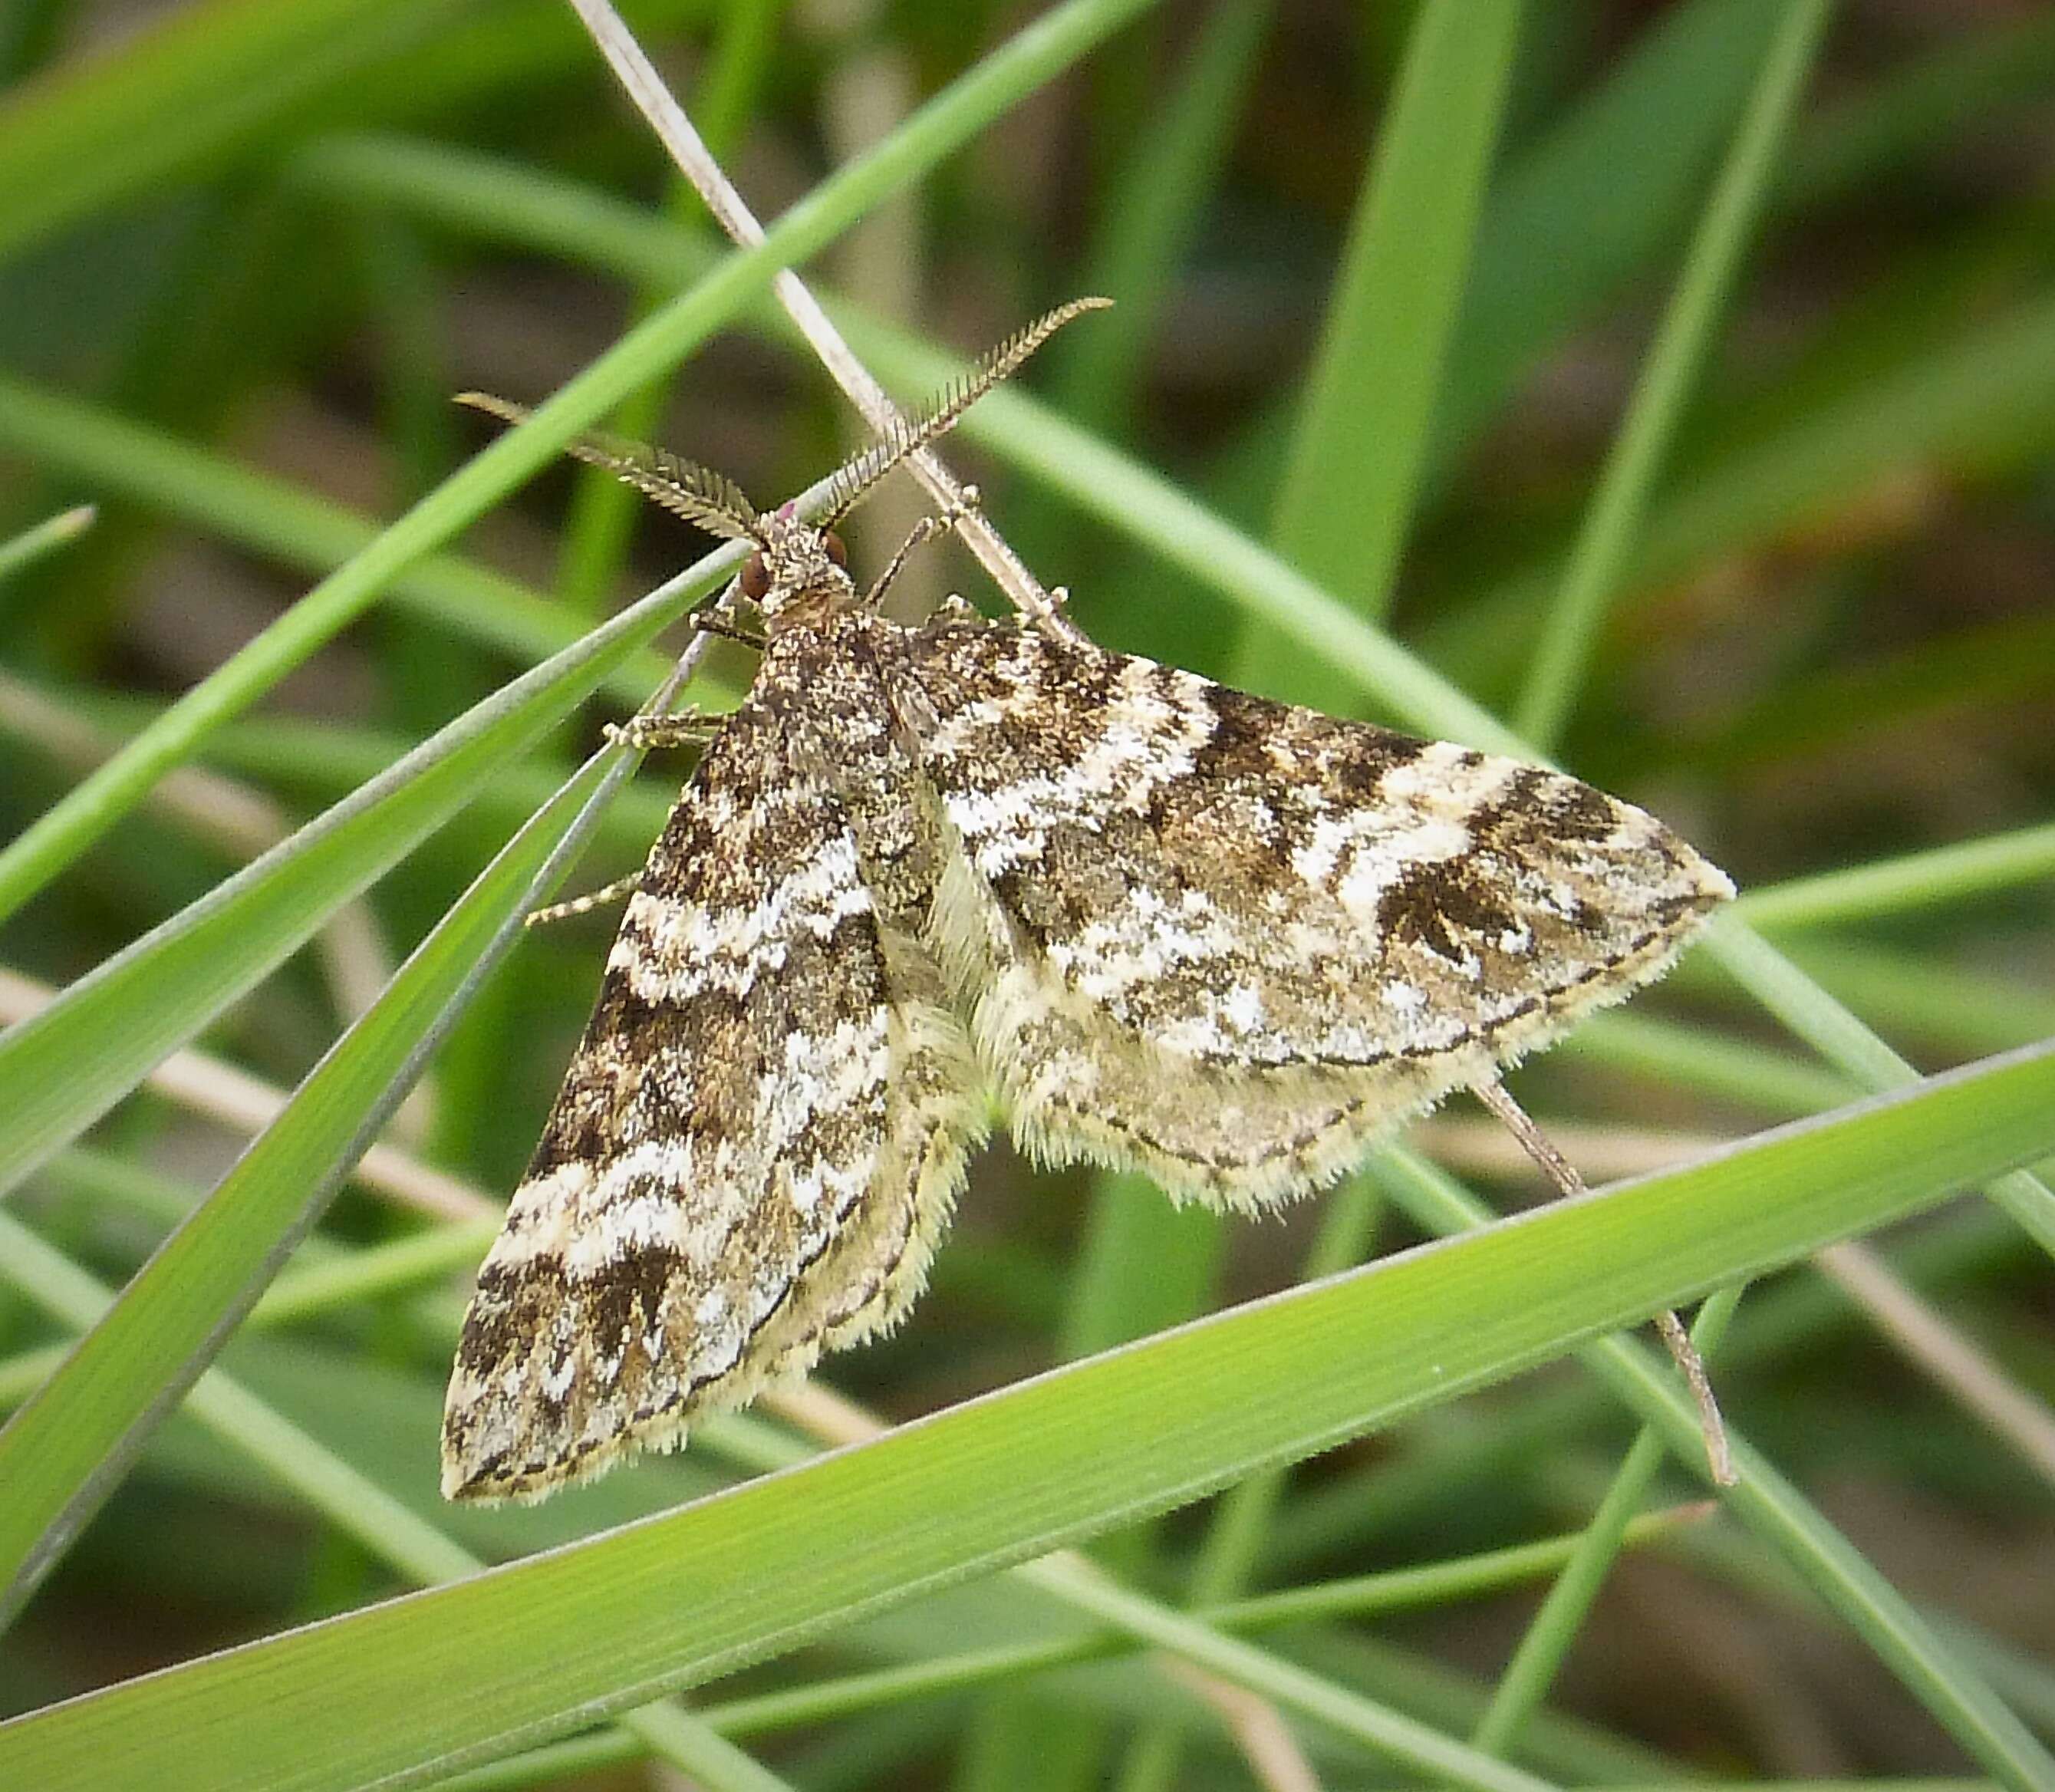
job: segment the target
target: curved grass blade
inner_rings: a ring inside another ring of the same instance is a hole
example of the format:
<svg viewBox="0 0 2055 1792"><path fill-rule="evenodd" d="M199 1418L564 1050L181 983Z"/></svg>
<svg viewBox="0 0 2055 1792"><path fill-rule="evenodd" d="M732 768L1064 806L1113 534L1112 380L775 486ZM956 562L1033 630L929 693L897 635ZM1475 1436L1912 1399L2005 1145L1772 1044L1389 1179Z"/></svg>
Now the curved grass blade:
<svg viewBox="0 0 2055 1792"><path fill-rule="evenodd" d="M1197 1497L1247 1473L1323 1449L1737 1277L1762 1273L1858 1230L1885 1223L2055 1146L2055 1043L1773 1133L1706 1161L1552 1207L1240 1309L1043 1377L679 1511L469 1581L155 1675L0 1727L0 1779L28 1784L148 1783L157 1792L420 1782L818 1638L842 1621ZM1978 1738L1979 1759L2014 1786L2045 1783L2055 1763L2000 1712ZM1696 1433L1681 1395L1665 1427Z"/></svg>

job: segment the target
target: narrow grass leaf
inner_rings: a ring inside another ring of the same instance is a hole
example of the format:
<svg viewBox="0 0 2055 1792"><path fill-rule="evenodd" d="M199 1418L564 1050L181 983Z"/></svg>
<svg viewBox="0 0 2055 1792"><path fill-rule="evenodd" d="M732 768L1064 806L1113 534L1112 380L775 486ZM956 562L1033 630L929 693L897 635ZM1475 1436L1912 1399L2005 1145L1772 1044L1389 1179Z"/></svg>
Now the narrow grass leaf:
<svg viewBox="0 0 2055 1792"><path fill-rule="evenodd" d="M1811 928L1946 905L2055 878L2055 823L1924 851L1749 890L1736 906L1741 916L1757 930Z"/></svg>
<svg viewBox="0 0 2055 1792"><path fill-rule="evenodd" d="M1272 537L1294 565L1363 615L1383 614L1410 519L1449 341L1469 266L1475 227L1502 116L1522 12L1518 0L1428 0L1416 14L1327 312L1273 513ZM1248 667L1259 688L1296 669L1292 688L1302 701L1330 708L1355 694L1329 676L1306 689L1307 669L1294 657ZM1273 637L1258 636L1252 650L1264 657L1282 649Z"/></svg>
<svg viewBox="0 0 2055 1792"><path fill-rule="evenodd" d="M92 506L80 506L55 515L0 544L0 580L3 580L77 538L92 525L95 514Z"/></svg>

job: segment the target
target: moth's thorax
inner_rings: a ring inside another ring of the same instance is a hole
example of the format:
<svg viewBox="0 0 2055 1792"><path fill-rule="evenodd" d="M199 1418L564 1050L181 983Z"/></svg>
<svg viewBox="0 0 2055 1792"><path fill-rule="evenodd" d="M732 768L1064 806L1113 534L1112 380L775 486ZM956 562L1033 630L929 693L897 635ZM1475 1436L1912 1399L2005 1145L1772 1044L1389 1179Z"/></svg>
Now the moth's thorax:
<svg viewBox="0 0 2055 1792"><path fill-rule="evenodd" d="M762 603L768 631L775 636L797 626L817 626L837 612L857 607L862 601L846 570L831 557L823 531L796 515L789 505L762 519L759 555L768 583Z"/></svg>

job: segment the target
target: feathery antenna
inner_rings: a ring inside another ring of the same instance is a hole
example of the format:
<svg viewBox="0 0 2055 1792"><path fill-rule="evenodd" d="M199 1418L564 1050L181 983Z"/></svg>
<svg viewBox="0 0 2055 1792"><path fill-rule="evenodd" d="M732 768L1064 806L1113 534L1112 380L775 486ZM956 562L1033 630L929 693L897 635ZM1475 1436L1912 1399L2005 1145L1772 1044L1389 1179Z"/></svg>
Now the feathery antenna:
<svg viewBox="0 0 2055 1792"><path fill-rule="evenodd" d="M662 507L724 538L744 540L759 539L759 514L733 480L663 449L598 434L582 434L565 445L567 454L609 472ZM475 391L457 394L455 401L515 425L524 421L532 414L527 408L492 395Z"/></svg>
<svg viewBox="0 0 2055 1792"><path fill-rule="evenodd" d="M924 410L901 421L878 442L851 459L832 477L821 527L832 527L901 462L946 432L979 398L1011 375L1058 330L1083 313L1110 307L1113 302L1105 297L1089 296L1070 301L1021 329L984 356L968 373L949 385Z"/></svg>
<svg viewBox="0 0 2055 1792"><path fill-rule="evenodd" d="M820 527L831 528L900 463L949 431L976 400L1010 376L1058 330L1083 313L1110 306L1111 299L1085 296L1055 309L1009 337L980 359L968 373L949 385L925 409L894 425L884 437L849 460L831 478ZM566 452L611 473L662 507L727 539L762 541L759 514L732 479L663 449L597 433L583 433L566 444ZM457 395L455 401L515 425L533 415L527 408L491 394L471 390Z"/></svg>

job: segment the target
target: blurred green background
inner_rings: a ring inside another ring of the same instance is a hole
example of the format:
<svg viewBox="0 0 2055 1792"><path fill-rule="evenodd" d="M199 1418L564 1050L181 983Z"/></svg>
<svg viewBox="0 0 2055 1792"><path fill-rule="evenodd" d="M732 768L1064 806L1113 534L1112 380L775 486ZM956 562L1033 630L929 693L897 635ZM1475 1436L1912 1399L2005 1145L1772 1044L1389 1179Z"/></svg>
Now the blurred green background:
<svg viewBox="0 0 2055 1792"><path fill-rule="evenodd" d="M2023 0L1106 7L1103 40L844 231L804 270L908 401L1039 310L1087 291L1118 307L1073 326L1017 385L1059 417L1154 470L1591 781L1658 810L1763 905L1750 917L1924 1070L2055 1033L2055 18ZM0 837L19 835L175 701L491 438L449 395L466 387L534 403L715 263L720 244L566 9L553 0L16 1L0 14ZM707 543L569 466L551 467L443 553L380 582L210 728L187 768L38 865L0 865L8 1020L73 981L704 549ZM1899 1267L2021 1408L2011 1428L1944 1391L1804 1273L1776 1285L1740 1320L1718 1375L1730 1411L1904 1593L1945 1608L1974 1659L2044 1736L2055 1735L2055 1383L2047 1261L1994 1209L1965 1202L1891 1243ZM463 1281L525 1159L598 979L604 916L534 933L494 972L296 1268L432 1246L235 1347L237 1377L419 1512L492 1556L582 1533L738 1473L718 1449L639 1470L531 1513L440 1513L432 1438ZM1574 1632L1525 1759L1572 1783L1936 1780L1968 1771L1963 1755L1775 1565L1715 1526L1637 1549ZM110 1286L229 1168L273 1091L290 1090L519 823L647 689L660 656L629 659L601 704L482 769L463 807L196 1040L180 1079L140 1091L39 1167L14 1218ZM1153 1190L982 1159L933 1287L909 1326L826 1378L892 1417L912 1415L1416 1234L1364 1187L1260 1224L1174 1213ZM402 1583L362 1545L180 1420L152 1442L0 1648L1 1714L349 1607ZM1066 489L1066 441L996 398L948 449L990 517L1098 641L1341 712L1426 725L1238 585L1213 539L1154 489ZM1584 1523L1630 1432L1568 1372L1531 1377L1320 1461L1258 1515L1259 1542L1219 1593L1426 1563ZM743 193L767 221L1035 18L979 2L648 3L623 7ZM791 1783L811 1787L1250 1784L1252 1768L1213 1724L1184 1715L1130 1662L874 1703L751 1743ZM1515 1086L1595 1182L1830 1104L1854 1088L1694 961L1659 998L1594 1024ZM644 384L613 423L733 475L760 505L799 489L862 440L849 406L762 308ZM1467 1735L1537 1598L1521 1583L1422 1612L1327 1621L1302 1655L1343 1682ZM993 1608L883 1620L756 1675L751 1690L1013 1638ZM654 761L607 811L574 887L639 862L683 765ZM1209 1531L1204 1510L1108 1539L1102 1559L1174 1602ZM1467 1105L1418 1141L1511 1204L1536 1198L1532 1175ZM0 1285L0 1388L11 1407L69 1332L19 1286ZM894 590L924 607L951 590L1001 602L953 543L927 551ZM640 1786L665 1769L573 1753L498 1782ZM883 563L920 501L909 482L869 506L853 534L858 574ZM1390 1771L1361 1754L1320 1758L1326 1784L1372 1785ZM723 649L701 701L746 682L748 657Z"/></svg>

